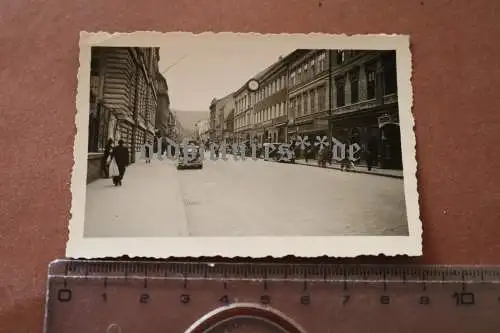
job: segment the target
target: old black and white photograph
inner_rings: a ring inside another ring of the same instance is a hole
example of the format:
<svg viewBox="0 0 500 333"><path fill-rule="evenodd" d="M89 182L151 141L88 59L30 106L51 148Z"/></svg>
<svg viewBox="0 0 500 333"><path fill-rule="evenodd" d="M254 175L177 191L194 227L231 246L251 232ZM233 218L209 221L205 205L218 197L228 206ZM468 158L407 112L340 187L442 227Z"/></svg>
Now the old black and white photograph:
<svg viewBox="0 0 500 333"><path fill-rule="evenodd" d="M165 33L145 32L115 34L82 32L80 38L80 69L78 75L75 152L72 186L73 202L67 255L74 257L137 256L159 257L211 255L257 257L290 255L311 257L324 255L347 257L374 254L399 255L420 255L422 226L419 217L411 79L411 57L408 35L361 35L353 36L314 34Z"/></svg>

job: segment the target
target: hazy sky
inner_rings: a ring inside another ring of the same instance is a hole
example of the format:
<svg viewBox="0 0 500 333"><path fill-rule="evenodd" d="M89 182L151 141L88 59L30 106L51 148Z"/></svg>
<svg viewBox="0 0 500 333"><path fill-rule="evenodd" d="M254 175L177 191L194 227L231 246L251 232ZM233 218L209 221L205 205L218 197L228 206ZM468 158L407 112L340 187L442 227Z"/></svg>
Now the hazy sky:
<svg viewBox="0 0 500 333"><path fill-rule="evenodd" d="M220 98L240 88L248 79L276 61L280 55L285 55L294 50L296 46L286 42L278 43L273 39L260 36L236 35L228 35L206 36L186 35L170 38L163 43L160 48L160 72L164 72L169 88L169 93L172 108L177 110L208 111L212 97ZM177 62L174 66L167 70L167 68Z"/></svg>

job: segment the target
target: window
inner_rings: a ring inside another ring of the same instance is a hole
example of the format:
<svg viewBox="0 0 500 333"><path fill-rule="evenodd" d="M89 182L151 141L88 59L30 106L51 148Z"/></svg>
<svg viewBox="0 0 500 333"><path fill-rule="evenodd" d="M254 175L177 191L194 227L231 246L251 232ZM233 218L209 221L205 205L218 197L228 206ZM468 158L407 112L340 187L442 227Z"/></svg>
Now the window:
<svg viewBox="0 0 500 333"><path fill-rule="evenodd" d="M280 85L281 81L279 80L276 81L277 90L278 92L281 88Z"/></svg>
<svg viewBox="0 0 500 333"><path fill-rule="evenodd" d="M302 70L300 67L297 72L297 74L296 83L298 84L302 82Z"/></svg>
<svg viewBox="0 0 500 333"><path fill-rule="evenodd" d="M286 88L285 87L285 76L282 76L281 79L282 82L281 83L282 89Z"/></svg>
<svg viewBox="0 0 500 333"><path fill-rule="evenodd" d="M322 86L318 88L318 107L319 111L323 111L326 107L326 86Z"/></svg>
<svg viewBox="0 0 500 333"><path fill-rule="evenodd" d="M317 111L316 106L316 97L315 90L311 90L310 95L311 111L311 113L313 113Z"/></svg>
<svg viewBox="0 0 500 333"><path fill-rule="evenodd" d="M367 67L366 71L367 81L367 99L371 99L375 98L375 84L376 86L375 77L375 71L373 67Z"/></svg>
<svg viewBox="0 0 500 333"><path fill-rule="evenodd" d="M384 93L386 94L397 93L397 86L396 55L395 51L391 51L383 57L383 64L384 86Z"/></svg>
<svg viewBox="0 0 500 333"><path fill-rule="evenodd" d="M342 77L335 79L336 91L336 101L337 107L341 107L345 105L345 79Z"/></svg>
<svg viewBox="0 0 500 333"><path fill-rule="evenodd" d="M339 64L343 64L345 60L345 52L342 50L337 50L336 55L336 63Z"/></svg>
<svg viewBox="0 0 500 333"><path fill-rule="evenodd" d="M297 106L296 108L297 112L297 116L300 116L302 112L302 97L300 94L297 98Z"/></svg>
<svg viewBox="0 0 500 333"><path fill-rule="evenodd" d="M309 77L309 70L307 62L304 66L304 72L303 77L304 75L304 80L307 80Z"/></svg>
<svg viewBox="0 0 500 333"><path fill-rule="evenodd" d="M310 65L311 76L315 76L317 74L316 71L317 70L316 65L315 59L312 59Z"/></svg>
<svg viewBox="0 0 500 333"><path fill-rule="evenodd" d="M326 57L325 53L321 53L318 58L318 73L323 72L325 70L326 66Z"/></svg>
<svg viewBox="0 0 500 333"><path fill-rule="evenodd" d="M306 114L310 112L310 98L309 93L304 93L303 98L304 103L304 107L303 110L304 114Z"/></svg>
<svg viewBox="0 0 500 333"><path fill-rule="evenodd" d="M350 83L351 103L357 103L359 100L359 86L358 82L359 80L359 76L358 78L359 69L349 73L350 81Z"/></svg>

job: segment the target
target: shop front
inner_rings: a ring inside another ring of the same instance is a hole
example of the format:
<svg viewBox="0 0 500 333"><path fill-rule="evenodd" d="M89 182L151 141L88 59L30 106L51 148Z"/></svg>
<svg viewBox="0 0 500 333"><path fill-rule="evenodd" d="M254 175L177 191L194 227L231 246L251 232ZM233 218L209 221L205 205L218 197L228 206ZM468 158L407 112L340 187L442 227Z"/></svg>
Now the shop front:
<svg viewBox="0 0 500 333"><path fill-rule="evenodd" d="M313 120L307 123L298 125L296 130L298 139L304 143L310 152L310 158L316 159L317 157L321 142L327 143L328 133L328 126ZM298 142L298 143L300 147L300 142Z"/></svg>
<svg viewBox="0 0 500 333"><path fill-rule="evenodd" d="M337 118L333 118L332 123L332 137L348 146L355 144L359 145L361 149L354 157L356 158L355 164L359 166L367 166L368 162L371 161L371 165L377 167L385 169L402 169L401 154L401 144L398 120L397 107L394 111L386 109L385 112L373 112L360 116L353 116L341 119Z"/></svg>

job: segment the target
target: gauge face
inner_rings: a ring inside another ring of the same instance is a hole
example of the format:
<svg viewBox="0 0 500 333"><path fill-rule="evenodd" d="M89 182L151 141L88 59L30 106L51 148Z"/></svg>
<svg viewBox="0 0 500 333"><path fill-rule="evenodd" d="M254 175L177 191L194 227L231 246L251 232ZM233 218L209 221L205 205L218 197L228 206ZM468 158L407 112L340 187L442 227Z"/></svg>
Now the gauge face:
<svg viewBox="0 0 500 333"><path fill-rule="evenodd" d="M296 333L294 332L290 332L285 330L271 322L260 318L254 317L236 317L219 323L206 331L206 333Z"/></svg>
<svg viewBox="0 0 500 333"><path fill-rule="evenodd" d="M258 90L259 86L259 84L257 80L252 80L248 82L248 87L251 91L255 91Z"/></svg>

